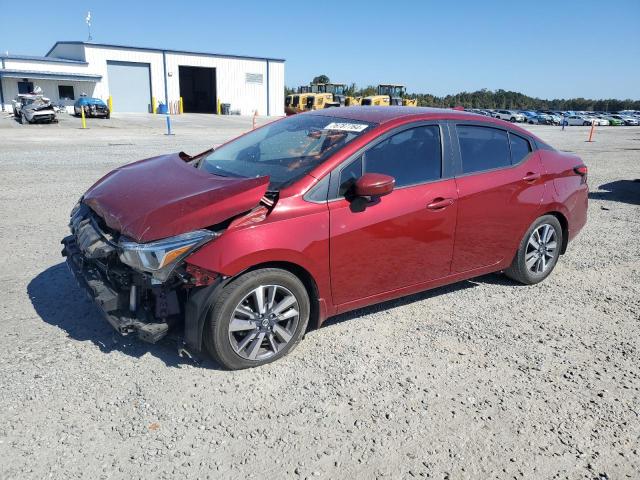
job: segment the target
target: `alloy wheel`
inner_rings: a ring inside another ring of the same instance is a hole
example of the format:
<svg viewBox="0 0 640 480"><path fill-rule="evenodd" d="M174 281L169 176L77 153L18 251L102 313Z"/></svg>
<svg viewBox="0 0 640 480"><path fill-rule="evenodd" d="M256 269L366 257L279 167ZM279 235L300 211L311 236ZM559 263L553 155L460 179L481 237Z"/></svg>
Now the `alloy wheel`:
<svg viewBox="0 0 640 480"><path fill-rule="evenodd" d="M541 274L546 272L552 265L558 253L558 248L557 235L554 227L549 224L543 224L534 229L529 238L525 253L525 262L527 269L536 274Z"/></svg>
<svg viewBox="0 0 640 480"><path fill-rule="evenodd" d="M284 348L293 338L299 323L300 310L297 299L291 291L280 285L261 285L250 292L241 300L234 310L228 326L229 341L236 354L245 359L252 360L264 360L276 354Z"/></svg>

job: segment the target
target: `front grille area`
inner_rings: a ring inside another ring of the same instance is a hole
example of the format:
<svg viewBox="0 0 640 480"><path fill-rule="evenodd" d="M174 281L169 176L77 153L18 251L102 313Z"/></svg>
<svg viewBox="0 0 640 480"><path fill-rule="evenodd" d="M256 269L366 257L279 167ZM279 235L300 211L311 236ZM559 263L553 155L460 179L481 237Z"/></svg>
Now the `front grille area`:
<svg viewBox="0 0 640 480"><path fill-rule="evenodd" d="M160 285L152 282L149 275L136 271L121 261L118 255L119 248L117 244L118 233L104 227L100 218L87 205L81 204L72 213L70 224L71 234L62 240L64 247L62 253L67 259L67 264L79 284L96 303L106 319L118 332L124 335L136 332L142 340L154 343L166 335L171 325L181 321L181 302L187 294L177 290L181 282Z"/></svg>
<svg viewBox="0 0 640 480"><path fill-rule="evenodd" d="M116 247L108 237L106 233L101 230L97 223L95 216L87 206L82 204L73 215L71 218L69 226L79 248L86 258L94 259L105 258L116 252Z"/></svg>

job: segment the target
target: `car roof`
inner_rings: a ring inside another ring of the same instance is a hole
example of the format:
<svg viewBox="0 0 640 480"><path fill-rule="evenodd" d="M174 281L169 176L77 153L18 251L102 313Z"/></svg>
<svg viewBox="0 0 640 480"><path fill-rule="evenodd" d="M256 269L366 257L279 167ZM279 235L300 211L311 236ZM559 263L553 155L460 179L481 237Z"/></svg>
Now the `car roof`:
<svg viewBox="0 0 640 480"><path fill-rule="evenodd" d="M479 114L465 111L442 108L395 106L355 106L351 107L344 107L330 108L305 112L300 115L317 115L341 118L343 119L376 123L380 125L397 120L415 120L444 119L481 122L499 126L523 133L539 141L539 138L526 130L509 122Z"/></svg>
<svg viewBox="0 0 640 480"><path fill-rule="evenodd" d="M444 116L470 120L480 118L486 118L483 116L468 112L450 109L423 107L391 106L353 106L351 107L345 107L331 108L306 112L305 114L329 116L382 124L398 119L410 116L417 116L433 118L440 118Z"/></svg>

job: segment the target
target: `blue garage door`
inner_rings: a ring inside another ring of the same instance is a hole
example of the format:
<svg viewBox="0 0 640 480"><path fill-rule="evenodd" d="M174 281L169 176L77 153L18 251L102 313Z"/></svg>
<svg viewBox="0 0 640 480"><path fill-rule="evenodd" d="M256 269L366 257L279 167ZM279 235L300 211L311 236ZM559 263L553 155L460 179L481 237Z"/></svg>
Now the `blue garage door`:
<svg viewBox="0 0 640 480"><path fill-rule="evenodd" d="M112 97L113 101L113 108L114 112L150 112L151 96L150 69L150 65L143 63L124 62L114 61L107 61L109 93Z"/></svg>

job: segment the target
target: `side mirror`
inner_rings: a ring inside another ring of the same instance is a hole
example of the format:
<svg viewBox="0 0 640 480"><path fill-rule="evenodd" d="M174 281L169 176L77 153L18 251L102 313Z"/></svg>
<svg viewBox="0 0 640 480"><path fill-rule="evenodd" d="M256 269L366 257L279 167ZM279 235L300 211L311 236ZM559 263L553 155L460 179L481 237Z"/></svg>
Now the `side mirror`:
<svg viewBox="0 0 640 480"><path fill-rule="evenodd" d="M359 197L378 197L386 195L393 191L395 184L395 178L388 175L375 173L365 173L356 181L354 191L355 195Z"/></svg>

